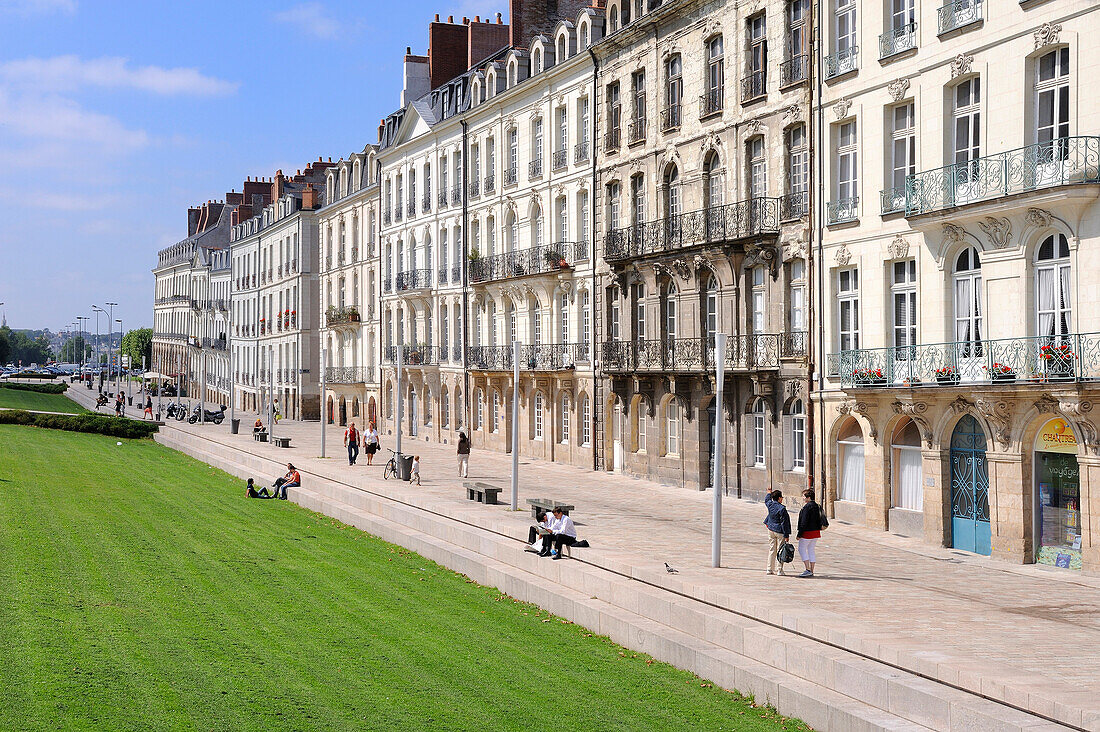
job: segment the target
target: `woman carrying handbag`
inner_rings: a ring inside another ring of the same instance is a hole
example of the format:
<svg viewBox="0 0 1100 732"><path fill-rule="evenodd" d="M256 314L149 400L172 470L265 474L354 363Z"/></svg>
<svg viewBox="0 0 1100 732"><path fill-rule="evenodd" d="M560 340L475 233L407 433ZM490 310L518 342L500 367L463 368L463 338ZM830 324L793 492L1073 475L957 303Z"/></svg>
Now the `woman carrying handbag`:
<svg viewBox="0 0 1100 732"><path fill-rule="evenodd" d="M805 578L813 577L816 563L815 547L823 529L828 528L828 521L823 509L815 500L814 490L808 489L803 492L805 502L799 514L797 527L798 549L799 555L805 566L805 571L799 576Z"/></svg>

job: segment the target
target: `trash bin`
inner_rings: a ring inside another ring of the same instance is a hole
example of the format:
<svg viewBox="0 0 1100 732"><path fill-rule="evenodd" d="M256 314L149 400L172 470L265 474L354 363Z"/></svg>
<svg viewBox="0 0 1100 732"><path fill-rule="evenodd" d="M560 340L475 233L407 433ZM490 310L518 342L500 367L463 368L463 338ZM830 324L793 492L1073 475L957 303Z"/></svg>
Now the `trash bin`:
<svg viewBox="0 0 1100 732"><path fill-rule="evenodd" d="M133 406L133 398L134 397L130 396L127 398L128 402L128 406Z"/></svg>
<svg viewBox="0 0 1100 732"><path fill-rule="evenodd" d="M397 464L397 476L399 480L409 481L410 479L413 456L409 455L409 456L402 455L398 457Z"/></svg>
<svg viewBox="0 0 1100 732"><path fill-rule="evenodd" d="M89 379L86 383L87 390L92 390L92 381Z"/></svg>
<svg viewBox="0 0 1100 732"><path fill-rule="evenodd" d="M231 434L238 434L239 431L240 419L235 418L231 420Z"/></svg>

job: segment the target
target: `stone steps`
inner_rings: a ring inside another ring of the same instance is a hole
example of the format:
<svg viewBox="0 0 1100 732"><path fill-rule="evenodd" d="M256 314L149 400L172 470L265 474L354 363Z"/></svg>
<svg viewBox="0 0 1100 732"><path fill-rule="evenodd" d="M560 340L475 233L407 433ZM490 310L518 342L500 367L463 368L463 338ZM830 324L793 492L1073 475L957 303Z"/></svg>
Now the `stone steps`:
<svg viewBox="0 0 1100 732"><path fill-rule="evenodd" d="M291 500L427 557L484 585L497 587L511 596L535 604L634 649L756 698L821 730L1045 730L1068 728L819 640L795 629L796 623L771 623L657 586L627 566L601 565L586 561L550 561L522 551L522 543L499 529L479 505L440 513L428 494L401 492L406 484L395 484L392 496L382 495L321 475L307 474L304 488L289 490ZM282 473L281 455L253 455L171 426L159 434L156 440L242 478ZM596 550L585 550L585 556L600 560Z"/></svg>

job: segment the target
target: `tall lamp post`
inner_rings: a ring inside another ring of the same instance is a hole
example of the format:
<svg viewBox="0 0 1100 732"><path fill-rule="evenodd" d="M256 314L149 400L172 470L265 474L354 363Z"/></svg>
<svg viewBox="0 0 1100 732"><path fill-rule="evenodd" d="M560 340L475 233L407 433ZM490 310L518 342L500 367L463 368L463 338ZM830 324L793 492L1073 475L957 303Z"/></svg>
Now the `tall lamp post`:
<svg viewBox="0 0 1100 732"><path fill-rule="evenodd" d="M76 319L78 326L78 333L84 333L87 329L86 323L81 322L86 321L91 318L88 316L77 316ZM83 367L86 363L83 350L82 350L80 363Z"/></svg>
<svg viewBox="0 0 1100 732"><path fill-rule="evenodd" d="M118 361L119 375L119 391L121 394L121 358L122 344L123 322L121 318L116 321L120 327L119 357ZM128 372L126 386L127 402L129 406L132 406L131 389L131 382Z"/></svg>
<svg viewBox="0 0 1100 732"><path fill-rule="evenodd" d="M102 392L102 372L100 369L100 361L102 357L102 352L100 342L100 322L99 318L100 314L107 314L107 311L94 304L93 309L96 315L97 324L96 343L96 352L95 357L97 374L99 377L99 391Z"/></svg>
<svg viewBox="0 0 1100 732"><path fill-rule="evenodd" d="M105 304L108 308L108 325L107 344L109 353L113 355L112 340L113 325L115 321L113 317L113 307L118 305L118 303L110 302L106 302ZM121 382L116 379L116 394L120 391ZM111 357L108 357L108 365L110 366ZM120 368L120 364L116 364L116 367ZM110 376L110 368L108 373Z"/></svg>

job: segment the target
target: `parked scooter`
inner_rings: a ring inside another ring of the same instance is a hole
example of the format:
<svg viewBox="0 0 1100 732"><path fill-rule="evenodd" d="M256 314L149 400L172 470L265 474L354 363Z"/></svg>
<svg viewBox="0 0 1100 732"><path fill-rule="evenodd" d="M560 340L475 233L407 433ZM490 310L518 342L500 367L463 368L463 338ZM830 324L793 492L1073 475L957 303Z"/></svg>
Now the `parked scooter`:
<svg viewBox="0 0 1100 732"><path fill-rule="evenodd" d="M208 410L202 410L203 418L204 422L212 422L218 426L223 422L225 415L226 408L223 404L219 410L214 411ZM201 405L196 405L188 419L189 424L194 424L198 422L200 413Z"/></svg>
<svg viewBox="0 0 1100 732"><path fill-rule="evenodd" d="M178 402L169 402L165 412L166 419L175 419L179 420L182 413L184 413L184 406Z"/></svg>

